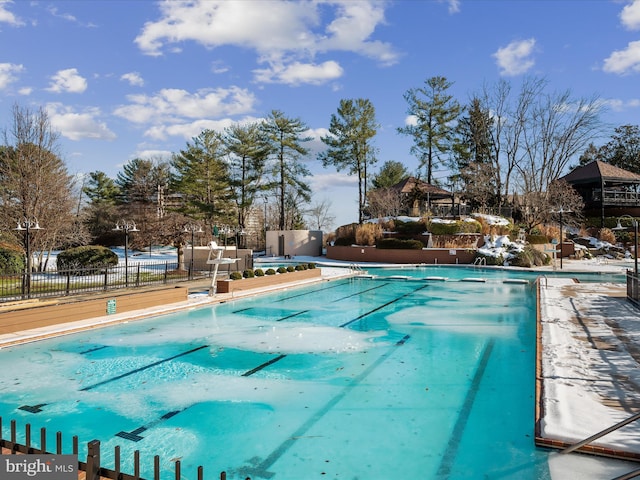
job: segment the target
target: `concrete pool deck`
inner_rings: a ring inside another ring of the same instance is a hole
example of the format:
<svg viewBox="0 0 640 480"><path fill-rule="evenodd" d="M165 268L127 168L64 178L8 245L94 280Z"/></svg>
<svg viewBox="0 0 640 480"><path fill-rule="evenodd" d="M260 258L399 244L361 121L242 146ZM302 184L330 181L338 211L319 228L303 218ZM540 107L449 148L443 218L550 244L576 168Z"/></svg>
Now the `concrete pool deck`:
<svg viewBox="0 0 640 480"><path fill-rule="evenodd" d="M637 412L640 405L640 351L640 331L637 327L640 311L626 301L624 286L620 284L598 283L577 283L570 279L548 276L544 278L540 291L540 319L543 329L541 346L543 369L540 377L544 392L541 401L540 434L570 443L580 440ZM39 339L173 312L227 301L245 296L261 294L273 289L258 289L237 294L220 294L209 297L207 282L191 285L189 299L185 302L120 314L98 317L79 322L0 336L0 349L7 346ZM548 457L552 480L613 478L640 467L637 463L587 456L580 454L564 455L554 452ZM634 265L630 262L598 259L589 261L567 260L563 261L563 273L586 272L623 273ZM604 437L598 444L603 446L640 452L640 425L632 424L624 428L623 436ZM303 283L315 283L353 274L347 269L322 265L322 278ZM551 266L534 269L542 275L555 269Z"/></svg>

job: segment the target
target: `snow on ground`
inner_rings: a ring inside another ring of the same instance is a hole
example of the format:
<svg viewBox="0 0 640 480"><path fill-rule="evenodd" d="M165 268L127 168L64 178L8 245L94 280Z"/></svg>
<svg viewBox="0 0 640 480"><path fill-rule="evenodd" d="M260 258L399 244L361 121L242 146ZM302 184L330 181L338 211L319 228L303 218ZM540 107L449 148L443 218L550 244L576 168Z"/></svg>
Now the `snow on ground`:
<svg viewBox="0 0 640 480"><path fill-rule="evenodd" d="M541 315L542 331L543 420L541 424L542 437L576 443L636 414L640 403L640 333L637 328L640 312L625 299L625 286L618 284L584 283L579 284L567 278L550 278L541 286ZM582 454L551 456L550 463L553 478L613 478L612 471L621 474L638 468L637 464L610 460L589 461L590 467L576 467L582 460L574 461L571 457L586 458ZM635 422L597 440L593 444L628 452L640 453L640 425Z"/></svg>

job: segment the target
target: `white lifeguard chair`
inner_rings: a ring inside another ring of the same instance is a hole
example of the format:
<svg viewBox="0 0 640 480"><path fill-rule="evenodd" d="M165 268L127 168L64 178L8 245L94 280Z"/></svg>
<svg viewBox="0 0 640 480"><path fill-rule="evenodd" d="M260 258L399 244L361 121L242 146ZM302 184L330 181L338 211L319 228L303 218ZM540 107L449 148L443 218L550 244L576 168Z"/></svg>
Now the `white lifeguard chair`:
<svg viewBox="0 0 640 480"><path fill-rule="evenodd" d="M218 246L216 241L212 241L208 243L209 251L207 262L207 264L214 264L214 269L212 279L212 283L209 292L210 296L216 293L216 282L219 265L224 264L229 265L237 262L240 258L226 258L221 256L226 249L226 247Z"/></svg>

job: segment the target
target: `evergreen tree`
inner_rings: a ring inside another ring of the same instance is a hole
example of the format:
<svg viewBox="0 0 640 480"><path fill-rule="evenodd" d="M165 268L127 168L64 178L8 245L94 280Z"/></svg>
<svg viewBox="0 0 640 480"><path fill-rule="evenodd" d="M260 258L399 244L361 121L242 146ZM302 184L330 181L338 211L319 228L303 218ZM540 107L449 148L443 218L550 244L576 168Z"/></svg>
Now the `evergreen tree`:
<svg viewBox="0 0 640 480"><path fill-rule="evenodd" d="M116 221L118 220L116 205L120 196L120 191L114 180L109 177L102 171L95 171L90 173L87 183L81 191L89 198L89 203L86 209L85 224L88 229L90 234L96 243L106 245L111 245L114 239L113 229Z"/></svg>
<svg viewBox="0 0 640 480"><path fill-rule="evenodd" d="M490 206L497 206L500 195L496 181L496 174L492 159L495 154L492 132L493 120L488 110L484 108L478 98L473 98L469 107L467 116L462 117L456 127L456 138L452 148L454 163L451 168L459 173L453 175L452 181L461 181L465 199L470 203L473 208L484 208Z"/></svg>
<svg viewBox="0 0 640 480"><path fill-rule="evenodd" d="M187 144L187 148L174 155L171 164L173 171L171 182L171 190L179 193L183 197L180 206L177 210L188 217L204 221L210 227L219 224L231 223L234 216L230 178L229 166L225 159L226 150L221 134L211 130L205 130L191 142Z"/></svg>
<svg viewBox="0 0 640 480"><path fill-rule="evenodd" d="M389 160L384 163L377 175L374 176L372 180L372 186L375 188L388 188L398 183L409 176L409 173L405 165L397 161Z"/></svg>
<svg viewBox="0 0 640 480"><path fill-rule="evenodd" d="M445 156L450 152L455 123L461 112L461 108L458 102L446 92L454 84L443 77L437 76L426 79L424 88L412 88L405 93L404 97L408 104L407 112L410 116L410 123L404 127L398 128L399 133L411 136L414 142L411 151L419 160L419 168L425 168L427 182L431 184L433 180L433 173L438 163L443 163Z"/></svg>
<svg viewBox="0 0 640 480"><path fill-rule="evenodd" d="M599 149L599 153L603 161L620 168L636 173L640 173L640 128L636 125L625 125L616 127L610 141Z"/></svg>
<svg viewBox="0 0 640 480"><path fill-rule="evenodd" d="M279 217L278 222L280 230L284 230L286 225L287 198L295 198L303 202L309 202L311 190L303 178L311 175L306 166L299 160L309 154L309 150L302 145L312 139L304 135L308 128L300 119L287 118L281 111L273 110L262 126L262 130L270 147L270 155L273 160L271 167L274 188L279 202Z"/></svg>
<svg viewBox="0 0 640 480"><path fill-rule="evenodd" d="M337 170L347 169L350 174L356 174L358 178L359 197L359 223L363 223L363 216L366 203L368 175L368 166L376 163L375 149L370 141L376 135L378 126L375 117L375 110L371 102L367 99L342 99L336 114L332 114L329 129L330 134L321 139L329 148L320 154L319 158L325 167L329 165L335 166Z"/></svg>
<svg viewBox="0 0 640 480"><path fill-rule="evenodd" d="M223 141L229 157L230 177L230 184L236 206L238 226L243 229L246 227L246 221L259 193L264 191L267 186L265 180L266 163L269 153L269 146L265 141L258 124L241 125L237 124L225 130Z"/></svg>

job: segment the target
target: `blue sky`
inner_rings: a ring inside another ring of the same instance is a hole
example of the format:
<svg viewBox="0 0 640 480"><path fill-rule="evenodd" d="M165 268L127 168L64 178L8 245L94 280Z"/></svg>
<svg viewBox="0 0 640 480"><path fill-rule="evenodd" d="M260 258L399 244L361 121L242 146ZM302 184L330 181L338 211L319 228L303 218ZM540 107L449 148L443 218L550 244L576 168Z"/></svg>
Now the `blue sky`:
<svg viewBox="0 0 640 480"><path fill-rule="evenodd" d="M134 158L161 158L186 147L185 143L205 129L221 129L234 123L263 119L274 108L303 121L317 140L308 145L316 153L322 146L319 137L326 133L331 116L343 98L367 98L374 104L380 129L375 139L380 167L387 159L403 162L412 173L418 165L410 153L411 140L395 132L405 124L407 106L402 94L433 76L443 76L455 83L449 91L463 104L484 85L507 79L517 88L526 76L544 77L553 91L570 90L575 97L599 96L608 107L601 118L612 126L640 123L640 0L511 0L290 1L215 0L165 1L138 0L0 1L0 129L9 127L11 106L46 107L55 128L61 133L61 153L72 175L101 170L114 178L123 164ZM329 201L336 226L358 220L356 177L321 166L313 154L307 161L315 201Z"/></svg>

